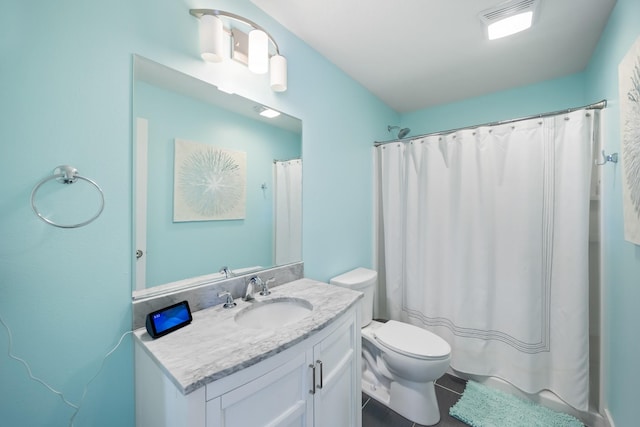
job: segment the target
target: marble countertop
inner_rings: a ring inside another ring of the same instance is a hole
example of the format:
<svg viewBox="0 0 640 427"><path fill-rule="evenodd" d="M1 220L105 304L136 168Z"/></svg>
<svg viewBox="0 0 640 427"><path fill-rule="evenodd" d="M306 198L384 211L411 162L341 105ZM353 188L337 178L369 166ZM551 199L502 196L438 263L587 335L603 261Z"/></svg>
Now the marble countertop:
<svg viewBox="0 0 640 427"><path fill-rule="evenodd" d="M273 288L271 295L263 297L256 293L256 301L246 302L239 298L235 300L238 306L227 310L220 305L194 312L192 324L154 340L150 337L144 328L136 329L134 335L141 346L158 364L183 394L188 394L206 385L266 359L302 341L328 325L357 302L362 297L362 293L312 280L302 278ZM278 330L245 328L235 323L234 317L239 311L255 302L282 297L302 298L314 305L311 314Z"/></svg>

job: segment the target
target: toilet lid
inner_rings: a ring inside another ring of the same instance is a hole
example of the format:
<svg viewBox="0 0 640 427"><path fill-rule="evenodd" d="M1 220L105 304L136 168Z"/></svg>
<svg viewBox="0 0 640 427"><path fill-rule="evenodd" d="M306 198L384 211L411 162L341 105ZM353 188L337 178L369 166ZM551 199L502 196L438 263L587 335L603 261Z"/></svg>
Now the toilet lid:
<svg viewBox="0 0 640 427"><path fill-rule="evenodd" d="M410 324L390 320L374 331L375 338L382 344L399 353L416 358L427 359L438 359L446 357L451 353L451 346L442 338L426 330Z"/></svg>

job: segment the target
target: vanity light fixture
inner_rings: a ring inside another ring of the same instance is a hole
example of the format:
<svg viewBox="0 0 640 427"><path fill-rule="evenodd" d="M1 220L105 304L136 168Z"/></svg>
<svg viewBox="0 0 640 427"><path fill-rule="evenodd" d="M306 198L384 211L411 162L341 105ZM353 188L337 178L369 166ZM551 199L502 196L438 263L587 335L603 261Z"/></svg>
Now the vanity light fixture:
<svg viewBox="0 0 640 427"><path fill-rule="evenodd" d="M268 36L263 30L254 29L249 32L248 57L248 69L257 74L265 74L268 70L269 66L268 43Z"/></svg>
<svg viewBox="0 0 640 427"><path fill-rule="evenodd" d="M224 50L224 32L228 33L234 39L232 48L247 52L246 64L251 71L257 74L263 74L268 72L270 67L270 86L276 92L282 92L287 90L287 59L280 54L278 45L270 34L263 28L254 22L243 17L232 13L214 9L191 9L189 13L199 19L200 23L199 29L201 57L208 62L219 62L225 59ZM242 23L250 28L246 43L243 37L238 37L239 29L230 27L225 29L222 17L228 20ZM234 55L234 58L243 57L243 55ZM271 44L273 48L273 54L269 50ZM235 46L244 43L249 44L244 46Z"/></svg>
<svg viewBox="0 0 640 427"><path fill-rule="evenodd" d="M531 27L539 4L539 0L519 0L515 1L508 1L490 9L485 10L480 13L480 19L486 24L488 40L493 40L512 35L525 30Z"/></svg>
<svg viewBox="0 0 640 427"><path fill-rule="evenodd" d="M224 59L223 28L223 23L218 17L211 15L203 15L200 20L199 28L201 56L206 62L220 62Z"/></svg>
<svg viewBox="0 0 640 427"><path fill-rule="evenodd" d="M270 77L270 84L273 91L280 92L286 91L287 87L287 62L286 58L280 55L275 55L270 58L270 66L271 70Z"/></svg>
<svg viewBox="0 0 640 427"><path fill-rule="evenodd" d="M262 106L255 106L254 109L257 113L264 117L269 118L273 118L278 117L281 113L275 110L270 109L270 108Z"/></svg>

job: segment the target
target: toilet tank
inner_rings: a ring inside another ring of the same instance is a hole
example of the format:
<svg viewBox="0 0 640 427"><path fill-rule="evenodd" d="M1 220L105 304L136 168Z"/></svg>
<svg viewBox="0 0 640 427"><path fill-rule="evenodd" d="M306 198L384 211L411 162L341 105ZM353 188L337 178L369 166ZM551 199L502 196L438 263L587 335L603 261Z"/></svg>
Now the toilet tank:
<svg viewBox="0 0 640 427"><path fill-rule="evenodd" d="M373 270L362 268L355 269L330 279L330 284L347 288L364 293L362 304L361 319L361 328L372 322L373 316L374 293L377 281L377 272Z"/></svg>

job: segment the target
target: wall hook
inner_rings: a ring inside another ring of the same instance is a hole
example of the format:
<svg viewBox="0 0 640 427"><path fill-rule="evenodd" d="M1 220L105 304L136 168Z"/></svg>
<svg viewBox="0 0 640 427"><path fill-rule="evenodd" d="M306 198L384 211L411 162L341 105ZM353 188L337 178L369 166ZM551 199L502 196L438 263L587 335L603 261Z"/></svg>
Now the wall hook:
<svg viewBox="0 0 640 427"><path fill-rule="evenodd" d="M609 162L616 163L618 162L618 153L613 153L609 155L606 155L605 150L602 150L602 152L603 162L601 163L595 162L595 164L599 166L604 165Z"/></svg>

